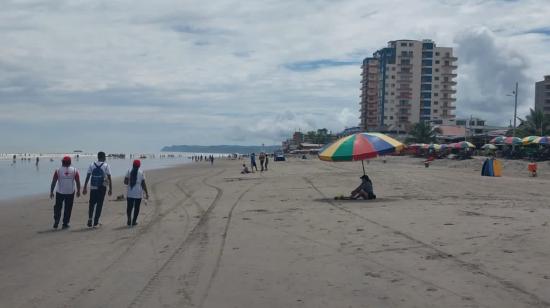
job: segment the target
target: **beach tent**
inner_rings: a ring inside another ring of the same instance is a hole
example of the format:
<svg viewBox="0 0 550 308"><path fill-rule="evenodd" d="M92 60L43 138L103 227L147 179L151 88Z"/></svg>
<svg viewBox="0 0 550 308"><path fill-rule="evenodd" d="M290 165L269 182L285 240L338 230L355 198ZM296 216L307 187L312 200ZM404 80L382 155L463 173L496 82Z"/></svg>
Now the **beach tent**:
<svg viewBox="0 0 550 308"><path fill-rule="evenodd" d="M318 155L321 160L326 161L362 161L363 171L365 173L363 160L378 157L376 156L389 154L400 151L405 147L402 143L390 137L380 133L357 133L339 139L321 149Z"/></svg>
<svg viewBox="0 0 550 308"><path fill-rule="evenodd" d="M496 159L489 158L484 161L484 162L482 166L481 174L482 176L499 177L502 175L502 165L500 161Z"/></svg>

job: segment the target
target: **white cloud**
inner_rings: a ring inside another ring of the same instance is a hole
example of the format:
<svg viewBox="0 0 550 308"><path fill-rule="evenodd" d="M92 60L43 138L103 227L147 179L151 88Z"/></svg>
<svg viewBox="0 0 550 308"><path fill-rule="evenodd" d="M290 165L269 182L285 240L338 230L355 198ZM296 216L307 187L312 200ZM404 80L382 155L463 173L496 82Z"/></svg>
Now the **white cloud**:
<svg viewBox="0 0 550 308"><path fill-rule="evenodd" d="M482 116L496 124L505 124L510 117L509 98L500 94L510 90L515 80L521 81L520 110L524 114L533 103L533 82L549 72L550 35L541 30L550 29L550 6L543 0L502 1L496 0L350 1L238 1L234 0L196 1L0 1L0 72L0 117L4 123L19 124L22 130L35 130L53 121L62 127L74 121L88 122L90 113L101 111L104 125L123 132L131 122L146 121L155 132L177 127L188 132L159 137L153 134L142 136L152 142L181 143L225 143L228 139L241 143L274 143L294 129L314 129L323 127L339 130L357 123L359 95L360 61L390 40L404 38L418 39L432 38L441 46L455 46L459 59L459 86L457 112L462 115ZM295 63L324 63L330 64L309 70L291 69ZM27 140L48 145L50 136ZM98 138L97 142L122 143Z"/></svg>

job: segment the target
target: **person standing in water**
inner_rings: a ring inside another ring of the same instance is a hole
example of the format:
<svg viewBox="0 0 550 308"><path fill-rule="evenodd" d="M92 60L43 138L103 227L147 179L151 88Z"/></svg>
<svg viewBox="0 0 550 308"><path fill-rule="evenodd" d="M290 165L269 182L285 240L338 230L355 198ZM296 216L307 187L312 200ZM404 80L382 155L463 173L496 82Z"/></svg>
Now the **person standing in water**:
<svg viewBox="0 0 550 308"><path fill-rule="evenodd" d="M90 185L89 214L89 218L87 224L88 227L92 227L92 217L93 219L93 227L98 226L106 192L107 192L110 197L112 194L112 184L110 166L106 162L105 164L106 156L104 152L98 152L98 161L93 163L89 166L83 190L83 194L86 195L88 182L91 178ZM106 183L109 188L108 193ZM95 211L95 217L94 214L94 209Z"/></svg>
<svg viewBox="0 0 550 308"><path fill-rule="evenodd" d="M128 170L123 183L127 185L127 226L133 226L137 225L137 218L139 214L141 201L142 200L143 192L145 192L145 198L148 199L149 197L147 187L145 181L145 176L143 172L139 169L141 164L139 160L133 160L132 170ZM132 215L132 210L133 212L133 218Z"/></svg>
<svg viewBox="0 0 550 308"><path fill-rule="evenodd" d="M61 216L61 212L64 202L63 224L61 229L65 229L69 228L69 224L74 200L75 190L75 182L76 184L76 196L80 198L80 185L79 172L73 167L71 167L71 159L69 156L65 156L62 160L62 166L54 172L51 184L50 195L50 199L54 199L54 190L57 185L57 189L55 194L54 217L54 223L53 228L57 229Z"/></svg>

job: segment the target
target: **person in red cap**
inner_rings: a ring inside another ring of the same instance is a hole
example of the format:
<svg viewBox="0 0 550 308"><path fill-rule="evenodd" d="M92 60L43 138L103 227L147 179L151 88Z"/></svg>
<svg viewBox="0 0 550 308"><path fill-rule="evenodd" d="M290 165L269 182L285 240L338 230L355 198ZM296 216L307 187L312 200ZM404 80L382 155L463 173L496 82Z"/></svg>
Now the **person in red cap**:
<svg viewBox="0 0 550 308"><path fill-rule="evenodd" d="M65 229L69 228L69 224L72 210L75 192L75 182L76 184L76 196L80 198L80 184L79 173L77 169L71 166L71 159L68 155L62 158L62 165L59 169L55 170L51 184L50 197L52 200L54 196L54 188L57 186L55 197L54 214L54 223L53 228L57 229L58 227L61 216L61 211L64 203L63 223L62 228Z"/></svg>
<svg viewBox="0 0 550 308"><path fill-rule="evenodd" d="M127 226L133 226L137 225L137 218L139 214L140 206L143 194L144 191L146 200L149 198L147 187L145 181L145 175L140 169L141 164L140 160L134 160L133 162L132 169L128 170L123 183L127 185ZM132 215L132 210L133 212L133 218Z"/></svg>

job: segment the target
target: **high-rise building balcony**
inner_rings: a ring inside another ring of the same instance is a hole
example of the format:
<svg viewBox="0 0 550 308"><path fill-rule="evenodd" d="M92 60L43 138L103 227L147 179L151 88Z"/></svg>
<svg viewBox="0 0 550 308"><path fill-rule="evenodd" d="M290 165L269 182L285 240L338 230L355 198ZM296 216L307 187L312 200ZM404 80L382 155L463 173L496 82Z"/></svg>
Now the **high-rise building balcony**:
<svg viewBox="0 0 550 308"><path fill-rule="evenodd" d="M447 69L456 70L458 67L456 65L450 64L443 64L442 67L443 69Z"/></svg>
<svg viewBox="0 0 550 308"><path fill-rule="evenodd" d="M442 72L441 75L443 76L450 77L454 78L457 77L457 74L452 72Z"/></svg>
<svg viewBox="0 0 550 308"><path fill-rule="evenodd" d="M398 65L402 68L412 68L412 64L408 63L401 63Z"/></svg>
<svg viewBox="0 0 550 308"><path fill-rule="evenodd" d="M440 89L440 92L444 93L448 93L453 94L457 92L455 89Z"/></svg>
<svg viewBox="0 0 550 308"><path fill-rule="evenodd" d="M457 85L457 82L452 80L448 80L446 81L441 81L441 84L446 85L450 85L452 86Z"/></svg>
<svg viewBox="0 0 550 308"><path fill-rule="evenodd" d="M412 77L413 75L413 73L409 71L398 71L397 74L401 76L408 76Z"/></svg>
<svg viewBox="0 0 550 308"><path fill-rule="evenodd" d="M442 98L444 97L438 99L441 101L446 102L455 102L456 100L456 98L452 97Z"/></svg>
<svg viewBox="0 0 550 308"><path fill-rule="evenodd" d="M453 62L458 60L458 58L454 56L443 56L442 59L445 60L453 61Z"/></svg>
<svg viewBox="0 0 550 308"><path fill-rule="evenodd" d="M456 106L455 106L449 105L451 106L446 106L442 107L442 109L455 110L456 110Z"/></svg>

